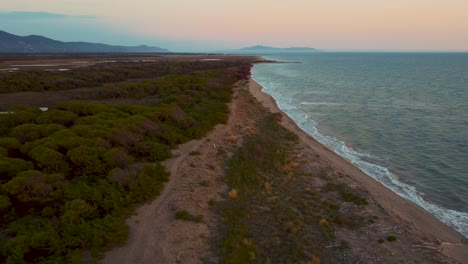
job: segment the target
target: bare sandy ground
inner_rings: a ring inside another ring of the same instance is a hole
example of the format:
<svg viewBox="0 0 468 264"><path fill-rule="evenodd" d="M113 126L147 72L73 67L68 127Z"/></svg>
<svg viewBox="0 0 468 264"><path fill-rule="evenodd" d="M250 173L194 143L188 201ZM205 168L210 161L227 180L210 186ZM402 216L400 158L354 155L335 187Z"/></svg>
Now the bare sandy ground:
<svg viewBox="0 0 468 264"><path fill-rule="evenodd" d="M234 89L233 99L230 105L230 116L227 124L219 125L203 139L192 141L180 146L174 153L174 157L164 163L171 174L170 179L160 196L150 203L139 208L134 216L127 221L130 231L127 243L122 247L117 247L106 253L102 263L219 263L213 243L217 235L218 217L211 204L226 198L227 189L222 181L224 161L235 148L240 144L242 136L260 111L268 110L275 113L281 113L273 98L261 91L262 87L251 79L249 82L239 83ZM412 203L398 196L345 160L316 141L297 126L293 121L283 114L282 125L297 134L301 140L298 147L305 157L320 155L320 167L331 167L348 185L366 192L370 203L366 212L378 216L379 220L363 230L338 230L336 235L347 241L352 245L354 257L360 263L467 263L468 255L468 247L461 242L462 236ZM187 210L193 215L203 215L202 221L198 223L175 219L175 213L179 210ZM377 244L377 239L389 233L398 234L398 243Z"/></svg>

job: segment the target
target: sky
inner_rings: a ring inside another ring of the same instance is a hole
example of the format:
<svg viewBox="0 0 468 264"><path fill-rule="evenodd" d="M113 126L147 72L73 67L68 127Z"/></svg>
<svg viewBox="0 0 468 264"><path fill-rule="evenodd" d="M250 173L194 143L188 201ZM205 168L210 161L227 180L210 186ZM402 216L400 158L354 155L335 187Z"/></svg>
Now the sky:
<svg viewBox="0 0 468 264"><path fill-rule="evenodd" d="M166 48L172 51L204 52L245 47L259 44L278 47L305 46L328 51L468 51L468 0L266 0L39 0L0 0L0 29L18 35L41 35L63 41L84 41L123 45L137 45L144 44Z"/></svg>

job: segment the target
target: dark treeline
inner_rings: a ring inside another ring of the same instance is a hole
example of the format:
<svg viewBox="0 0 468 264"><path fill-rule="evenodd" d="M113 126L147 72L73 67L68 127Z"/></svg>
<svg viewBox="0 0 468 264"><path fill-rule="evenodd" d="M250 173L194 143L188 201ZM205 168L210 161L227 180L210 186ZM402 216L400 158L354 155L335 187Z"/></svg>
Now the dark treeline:
<svg viewBox="0 0 468 264"><path fill-rule="evenodd" d="M112 83L126 81L132 79L152 78L172 74L187 74L195 71L206 70L221 68L235 67L240 62L232 61L200 61L168 62L163 61L149 62L135 62L101 63L86 67L74 69L70 71L60 72L56 71L30 70L24 70L12 72L0 73L0 93L9 93L27 91L48 91L67 90L88 87L96 87L106 83Z"/></svg>
<svg viewBox="0 0 468 264"><path fill-rule="evenodd" d="M124 220L133 212L135 206L158 195L169 175L159 162L170 157L171 148L192 139L201 137L219 123L224 123L227 119L228 109L226 104L231 100L232 84L249 76L250 64L240 62L210 63L204 62L176 63L125 63L103 64L73 72L60 73L46 72L20 72L2 77L2 88L11 91L15 89L11 83L23 83L25 90L70 89L70 81L86 86L137 78L153 78L139 82L117 84L92 96L102 98L144 98L149 95L158 97L157 102L152 104L115 105L81 101L61 103L45 112L30 106L15 106L10 109L13 113L0 115L0 263L81 263L85 258L98 258L106 248L125 242L128 230ZM58 80L67 80L64 86L57 85Z"/></svg>

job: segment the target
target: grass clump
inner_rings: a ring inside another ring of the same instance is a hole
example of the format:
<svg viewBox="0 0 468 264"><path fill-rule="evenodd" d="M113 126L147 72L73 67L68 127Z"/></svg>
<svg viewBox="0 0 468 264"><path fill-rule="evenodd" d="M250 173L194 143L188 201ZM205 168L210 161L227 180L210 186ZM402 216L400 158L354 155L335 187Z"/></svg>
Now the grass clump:
<svg viewBox="0 0 468 264"><path fill-rule="evenodd" d="M351 190L348 186L343 183L338 183L328 182L324 188L327 191L331 192L333 191L339 193L343 198L345 202L351 202L355 204L360 206L364 206L368 205L368 202L366 198L359 194L355 191Z"/></svg>
<svg viewBox="0 0 468 264"><path fill-rule="evenodd" d="M200 186L204 187L208 187L209 185L208 181L202 181L198 183Z"/></svg>
<svg viewBox="0 0 468 264"><path fill-rule="evenodd" d="M190 154L188 155L194 156L199 155L202 153L199 151L192 151L188 153Z"/></svg>
<svg viewBox="0 0 468 264"><path fill-rule="evenodd" d="M203 218L203 215L192 215L186 210L180 210L175 213L175 218L177 219L194 222L201 222Z"/></svg>
<svg viewBox="0 0 468 264"><path fill-rule="evenodd" d="M390 242L394 242L397 241L397 237L394 235L391 235L387 236L386 240Z"/></svg>

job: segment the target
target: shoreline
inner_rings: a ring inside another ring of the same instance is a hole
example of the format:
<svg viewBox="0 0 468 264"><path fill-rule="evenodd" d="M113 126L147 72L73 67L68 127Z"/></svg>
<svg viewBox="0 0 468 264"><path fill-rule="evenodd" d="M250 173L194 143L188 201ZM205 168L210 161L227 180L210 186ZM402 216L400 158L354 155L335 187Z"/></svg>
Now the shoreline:
<svg viewBox="0 0 468 264"><path fill-rule="evenodd" d="M279 109L274 98L261 90L264 88L251 78L249 81L249 89L253 96L272 113L281 113L283 117L281 123L281 125L298 135L302 143L315 150L320 156L332 169L345 175L350 181L366 190L371 198L375 200L398 224L404 226L410 232L422 237L427 241L438 245L434 249L438 250L439 252L462 263L468 258L468 244L464 244L466 238L462 235L427 212L419 206L395 193L365 173L360 169L319 142L303 130L285 113Z"/></svg>

